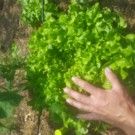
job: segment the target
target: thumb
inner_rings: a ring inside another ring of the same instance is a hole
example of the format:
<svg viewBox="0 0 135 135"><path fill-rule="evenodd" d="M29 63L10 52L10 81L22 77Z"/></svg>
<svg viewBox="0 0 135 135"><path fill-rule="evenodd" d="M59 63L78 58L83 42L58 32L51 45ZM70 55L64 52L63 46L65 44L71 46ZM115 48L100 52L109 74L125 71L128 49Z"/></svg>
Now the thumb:
<svg viewBox="0 0 135 135"><path fill-rule="evenodd" d="M85 114L79 114L78 113L77 118L87 120L102 120L102 117L101 116L94 113L87 113Z"/></svg>

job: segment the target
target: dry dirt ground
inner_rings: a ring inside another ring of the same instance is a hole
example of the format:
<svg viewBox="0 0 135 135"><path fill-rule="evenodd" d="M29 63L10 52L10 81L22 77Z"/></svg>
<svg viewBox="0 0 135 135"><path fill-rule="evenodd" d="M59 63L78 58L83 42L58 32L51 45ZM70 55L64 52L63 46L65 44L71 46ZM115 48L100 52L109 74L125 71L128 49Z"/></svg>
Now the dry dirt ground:
<svg viewBox="0 0 135 135"><path fill-rule="evenodd" d="M26 45L28 41L28 38L31 32L31 30L27 25L27 24L22 25L20 18L21 10L21 8L18 3L17 0L0 0L0 44L2 51L6 51L6 49L10 47L13 41L21 48L23 55L27 55L27 50ZM51 123L49 123L48 118L49 118L49 114L48 112L44 110L40 119L40 123L39 124L38 117L38 113L35 111L27 104L30 99L30 97L27 90L19 93L24 96L24 99L16 109L13 116L16 121L15 128L16 130L10 133L4 134L0 133L0 135L52 135L53 133L53 128L51 127ZM101 2L103 6L108 6L114 10L123 14L126 19L128 23L129 31L133 33L135 33L135 1L133 0L120 0L115 0L112 2L106 0L102 0ZM124 135L121 131L115 128L114 128L109 131L105 133L100 133L103 135ZM19 71L16 76L15 81L15 83L17 83L23 79L24 75L24 71ZM61 0L59 0L59 6L64 9L68 6L64 6L68 3L66 3Z"/></svg>

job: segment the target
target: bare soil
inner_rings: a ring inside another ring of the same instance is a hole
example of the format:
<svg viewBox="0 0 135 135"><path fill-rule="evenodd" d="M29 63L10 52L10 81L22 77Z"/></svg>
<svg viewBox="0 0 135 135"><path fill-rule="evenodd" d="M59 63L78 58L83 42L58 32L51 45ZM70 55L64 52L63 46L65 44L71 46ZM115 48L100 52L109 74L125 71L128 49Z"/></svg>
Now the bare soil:
<svg viewBox="0 0 135 135"><path fill-rule="evenodd" d="M17 42L16 43L21 49L23 54L21 55L27 55L27 49L26 45L28 42L28 38L32 31L28 26L29 25L25 24L22 25L21 20L21 15L20 17L21 12L21 8L17 1L18 0L0 0L0 45L2 50L5 51L9 48L13 42ZM45 109L43 112L40 118L40 122L39 124L38 112L32 109L32 107L28 105L29 100L30 102L30 97L27 89L26 91L21 91L20 94L24 96L24 99L16 109L14 113L13 117L16 122L15 126L15 130L13 132L4 134L0 133L0 135L53 135L53 129L52 125L49 121L49 114ZM128 24L128 31L135 33L135 1L133 0L114 0L113 2L102 0L101 3L102 6L107 6L111 8L111 9L121 13L125 18ZM125 135L120 130L116 128L112 128L112 129L108 131L105 133L101 133L101 135ZM15 78L15 83L18 83L24 79L25 73L24 71L18 71ZM68 1L64 0L66 1L59 0L59 7L66 10L68 3ZM0 79L0 83L2 84L4 80Z"/></svg>

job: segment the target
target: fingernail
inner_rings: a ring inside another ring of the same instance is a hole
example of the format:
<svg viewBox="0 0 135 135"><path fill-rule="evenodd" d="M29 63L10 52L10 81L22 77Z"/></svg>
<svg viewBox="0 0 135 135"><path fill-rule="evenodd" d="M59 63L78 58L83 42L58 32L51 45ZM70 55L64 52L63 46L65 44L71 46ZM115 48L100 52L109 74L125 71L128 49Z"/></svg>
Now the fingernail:
<svg viewBox="0 0 135 135"><path fill-rule="evenodd" d="M64 88L64 92L67 93L67 88Z"/></svg>
<svg viewBox="0 0 135 135"><path fill-rule="evenodd" d="M74 75L72 78L72 81L75 81L76 77Z"/></svg>
<svg viewBox="0 0 135 135"><path fill-rule="evenodd" d="M111 69L107 67L105 68L105 72L111 72Z"/></svg>
<svg viewBox="0 0 135 135"><path fill-rule="evenodd" d="M70 99L66 99L66 102L70 103Z"/></svg>

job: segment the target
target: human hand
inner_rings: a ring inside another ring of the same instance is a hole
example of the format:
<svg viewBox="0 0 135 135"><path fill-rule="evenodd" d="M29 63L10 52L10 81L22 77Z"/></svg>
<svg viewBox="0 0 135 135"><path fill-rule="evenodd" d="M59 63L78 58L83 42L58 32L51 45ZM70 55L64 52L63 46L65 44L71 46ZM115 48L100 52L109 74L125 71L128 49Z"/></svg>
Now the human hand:
<svg viewBox="0 0 135 135"><path fill-rule="evenodd" d="M112 86L113 87L109 90L104 90L100 88L98 88L83 80L76 77L73 77L72 79L74 83L82 88L89 93L89 95L85 95L69 88L64 88L65 93L66 93L71 97L67 99L67 102L71 105L85 112L86 113L80 114L79 113L78 118L89 120L98 120L106 122L117 127L121 129L127 133L127 135L134 135L135 131L135 106L132 100L128 94L124 87L120 82L115 74L108 68L105 69L105 74L107 78L110 82Z"/></svg>

